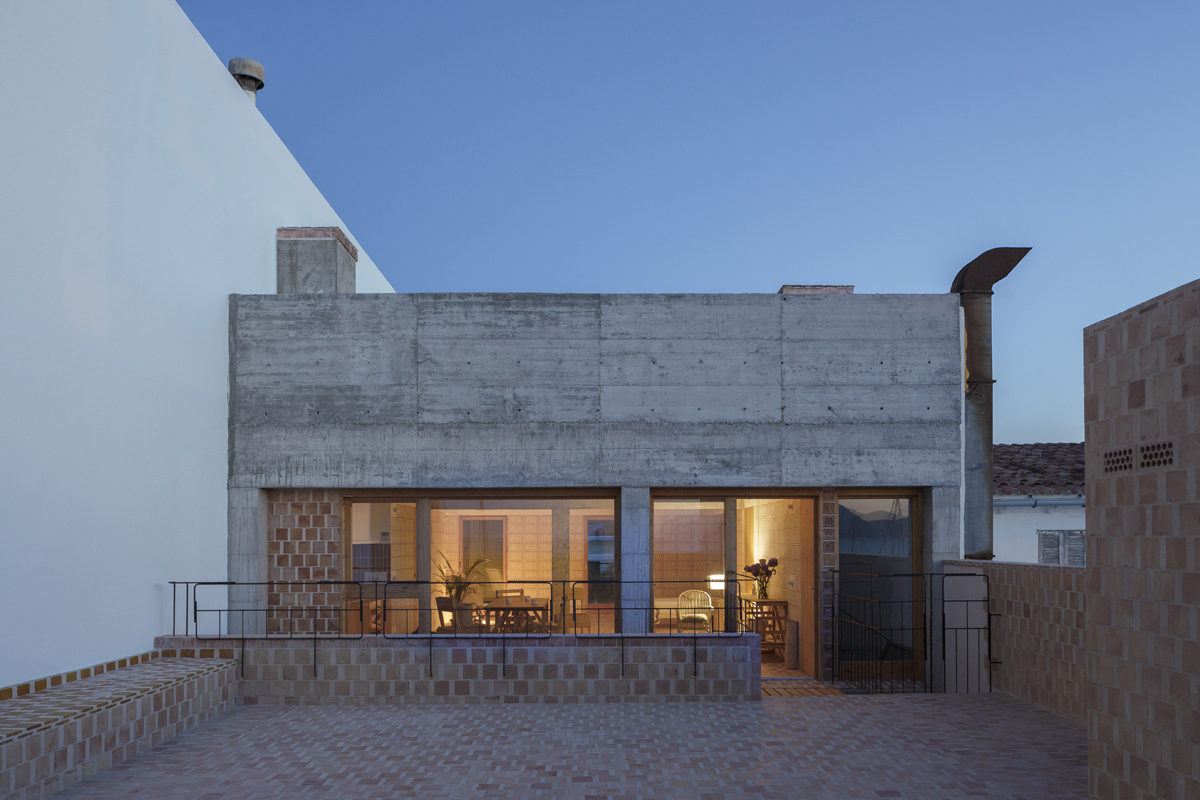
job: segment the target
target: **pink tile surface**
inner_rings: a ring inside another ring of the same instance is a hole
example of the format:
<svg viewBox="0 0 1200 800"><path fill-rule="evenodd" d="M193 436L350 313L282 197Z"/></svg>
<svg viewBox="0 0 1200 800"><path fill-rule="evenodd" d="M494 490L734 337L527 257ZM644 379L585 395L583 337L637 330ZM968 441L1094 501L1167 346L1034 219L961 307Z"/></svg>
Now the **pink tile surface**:
<svg viewBox="0 0 1200 800"><path fill-rule="evenodd" d="M1086 751L1084 726L1003 694L911 697L845 696L765 699L759 704L544 706L241 707L77 785L60 796L68 798L168 797L184 799L286 798L641 797L668 798L928 798L1003 797L1030 800L1086 797Z"/></svg>

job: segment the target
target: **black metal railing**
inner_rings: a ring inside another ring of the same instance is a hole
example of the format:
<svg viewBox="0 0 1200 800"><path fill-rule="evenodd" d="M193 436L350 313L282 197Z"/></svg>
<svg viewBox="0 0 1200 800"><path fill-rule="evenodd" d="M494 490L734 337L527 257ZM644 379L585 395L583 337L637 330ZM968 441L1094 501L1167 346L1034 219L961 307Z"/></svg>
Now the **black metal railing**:
<svg viewBox="0 0 1200 800"><path fill-rule="evenodd" d="M986 575L979 573L914 573L885 575L834 570L833 628L834 680L842 689L864 693L969 692L991 691L991 671L998 662L992 660L991 627L990 589Z"/></svg>
<svg viewBox="0 0 1200 800"><path fill-rule="evenodd" d="M193 636L201 641L219 640L240 641L243 657L246 640L260 638L304 639L312 641L314 673L319 640L359 639L368 634L390 638L420 638L428 641L432 676L434 642L449 639L499 639L505 665L510 640L544 639L556 634L611 639L621 650L621 675L624 671L627 640L651 636L691 639L693 675L698 675L698 642L710 636L741 636L758 631L754 604L743 597L755 582L731 573L722 580L662 581L475 581L472 595L481 602L452 602L438 581L368 581L282 580L266 582L172 582L172 635ZM613 603L596 603L589 600L611 594Z"/></svg>

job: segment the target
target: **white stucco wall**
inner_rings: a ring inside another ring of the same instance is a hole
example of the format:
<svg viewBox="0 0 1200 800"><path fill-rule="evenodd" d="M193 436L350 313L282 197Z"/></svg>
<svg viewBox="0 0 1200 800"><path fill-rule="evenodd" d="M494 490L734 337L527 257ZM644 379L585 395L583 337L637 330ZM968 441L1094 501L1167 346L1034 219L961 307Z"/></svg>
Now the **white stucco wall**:
<svg viewBox="0 0 1200 800"><path fill-rule="evenodd" d="M1081 507L1056 507L1040 506L1035 508L996 508L993 517L993 541L995 560L1000 561L1038 564L1038 543L1037 530L1085 530L1085 509Z"/></svg>
<svg viewBox="0 0 1200 800"><path fill-rule="evenodd" d="M112 3L11 0L0 4L0 237L0 508L0 686L151 649L153 635L169 631L170 579L223 579L226 574L228 294L275 292L274 231L279 226L338 225L349 231L179 8L168 0L130 0ZM360 248L357 283L360 292L391 292L391 287Z"/></svg>

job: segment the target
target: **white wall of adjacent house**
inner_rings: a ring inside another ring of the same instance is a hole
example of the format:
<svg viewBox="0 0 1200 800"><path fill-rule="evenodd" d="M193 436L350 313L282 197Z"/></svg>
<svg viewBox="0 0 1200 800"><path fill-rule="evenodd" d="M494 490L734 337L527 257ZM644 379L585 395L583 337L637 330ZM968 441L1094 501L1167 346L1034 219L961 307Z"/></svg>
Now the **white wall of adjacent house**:
<svg viewBox="0 0 1200 800"><path fill-rule="evenodd" d="M1039 531L1081 531L1085 529L1085 508L1081 506L1057 506L1044 502L1050 498L1043 497L1037 506L994 507L993 522L993 549L995 560L1024 563L1039 563Z"/></svg>
<svg viewBox="0 0 1200 800"><path fill-rule="evenodd" d="M339 226L350 232L178 6L169 0L101 2L0 2L0 261L4 284L0 294L0 450L0 687L149 650L154 636L170 630L170 579L224 579L227 573L228 295L275 292L275 229L284 226ZM361 249L356 283L360 292L391 292L391 287Z"/></svg>

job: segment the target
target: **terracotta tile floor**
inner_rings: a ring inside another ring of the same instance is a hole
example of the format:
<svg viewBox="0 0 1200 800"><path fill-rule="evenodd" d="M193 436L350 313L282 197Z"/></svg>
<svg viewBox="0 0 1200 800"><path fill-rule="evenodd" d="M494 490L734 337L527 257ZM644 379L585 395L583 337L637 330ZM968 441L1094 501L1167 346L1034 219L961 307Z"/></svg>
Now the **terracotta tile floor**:
<svg viewBox="0 0 1200 800"><path fill-rule="evenodd" d="M62 798L179 798L185 800L234 800L238 798L396 798L525 797L810 798L833 799L1005 797L1025 800L1087 797L1084 727L1002 694L985 695L774 697L757 704L670 704L546 706L241 707L65 791Z"/></svg>
<svg viewBox="0 0 1200 800"><path fill-rule="evenodd" d="M762 697L798 697L821 696L836 696L844 693L832 685L809 679L807 680L777 680L763 681L761 689Z"/></svg>

